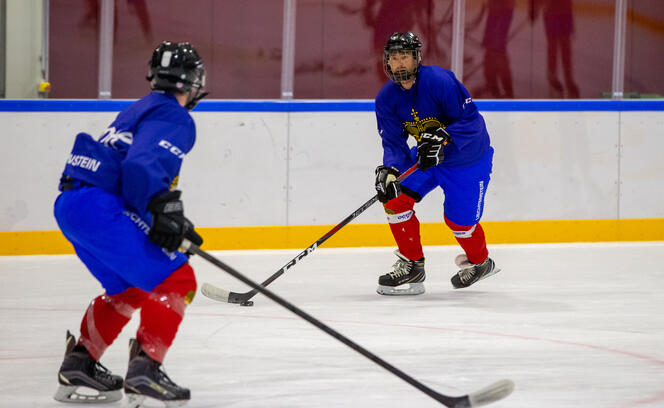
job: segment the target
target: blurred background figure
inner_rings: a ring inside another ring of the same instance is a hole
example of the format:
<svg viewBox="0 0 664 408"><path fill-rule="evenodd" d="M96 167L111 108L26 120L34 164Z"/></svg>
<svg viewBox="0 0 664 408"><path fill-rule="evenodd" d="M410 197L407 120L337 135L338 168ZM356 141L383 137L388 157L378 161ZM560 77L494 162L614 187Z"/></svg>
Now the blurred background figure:
<svg viewBox="0 0 664 408"><path fill-rule="evenodd" d="M515 4L515 0L488 0L488 12L482 44L484 49L483 70L485 84L474 92L478 97L501 98L514 98L514 94L509 55L507 51L507 45L509 41L509 32L513 19Z"/></svg>
<svg viewBox="0 0 664 408"><path fill-rule="evenodd" d="M530 15L532 22L536 19L541 9L545 28L547 48L547 78L549 86L549 98L579 98L579 89L573 77L573 67L571 47L571 40L575 30L573 13L572 0L530 0ZM558 79L558 60L561 61L564 84Z"/></svg>
<svg viewBox="0 0 664 408"><path fill-rule="evenodd" d="M384 75L382 60L382 48L386 38L395 32L417 31L422 34L422 38L427 39L427 57L446 55L444 50L439 47L436 40L442 24L451 24L452 1L449 1L449 9L442 21L436 21L435 10L438 2L430 0L412 0L407 2L400 0L365 0L364 4L356 9L344 4L338 6L339 11L347 15L361 15L363 25L371 30L371 36L370 51L374 56L376 62L374 67L375 77L382 82Z"/></svg>
<svg viewBox="0 0 664 408"><path fill-rule="evenodd" d="M130 13L136 15L144 38L147 44L153 44L154 40L151 21L146 2L146 0L125 0L130 12ZM85 14L79 23L79 27L84 28L95 28L99 26L100 2L97 0L86 0L85 5ZM118 9L116 4L114 18L114 32L117 32L118 22Z"/></svg>

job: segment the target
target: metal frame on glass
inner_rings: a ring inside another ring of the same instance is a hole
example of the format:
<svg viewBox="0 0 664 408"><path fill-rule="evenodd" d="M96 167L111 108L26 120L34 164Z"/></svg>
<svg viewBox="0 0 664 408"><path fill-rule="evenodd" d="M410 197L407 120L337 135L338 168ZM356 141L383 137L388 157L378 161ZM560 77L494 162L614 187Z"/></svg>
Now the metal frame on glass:
<svg viewBox="0 0 664 408"><path fill-rule="evenodd" d="M614 42L613 63L612 86L612 99L622 99L624 90L625 53L626 35L627 7L627 0L616 0L614 27Z"/></svg>
<svg viewBox="0 0 664 408"><path fill-rule="evenodd" d="M294 77L295 41L296 17L296 0L284 0L284 21L282 43L282 58L281 87L281 99L293 99Z"/></svg>
<svg viewBox="0 0 664 408"><path fill-rule="evenodd" d="M42 80L48 83L49 81L49 21L49 14L50 0L42 0L42 39L40 60L41 64L41 70Z"/></svg>
<svg viewBox="0 0 664 408"><path fill-rule="evenodd" d="M114 0L101 0L100 19L99 62L99 99L111 99L113 55L113 29ZM281 99L294 99L294 78L296 10L296 0L283 0L284 18L282 45ZM612 88L612 95L614 99L621 99L623 95L625 63L627 0L615 0L614 46L613 57ZM463 81L464 41L466 0L454 0L451 67L459 79ZM0 91L4 90L4 83L0 83ZM0 4L4 5L4 0L0 0ZM0 47L5 45L0 42Z"/></svg>
<svg viewBox="0 0 664 408"><path fill-rule="evenodd" d="M113 48L114 26L113 22L114 18L115 7L114 0L101 0L100 16L99 57L98 95L99 99L111 99L113 59Z"/></svg>
<svg viewBox="0 0 664 408"><path fill-rule="evenodd" d="M6 0L0 0L0 67L0 98L5 98L6 92L5 84L6 68L6 57L5 59L6 51L6 40L5 36L6 30Z"/></svg>

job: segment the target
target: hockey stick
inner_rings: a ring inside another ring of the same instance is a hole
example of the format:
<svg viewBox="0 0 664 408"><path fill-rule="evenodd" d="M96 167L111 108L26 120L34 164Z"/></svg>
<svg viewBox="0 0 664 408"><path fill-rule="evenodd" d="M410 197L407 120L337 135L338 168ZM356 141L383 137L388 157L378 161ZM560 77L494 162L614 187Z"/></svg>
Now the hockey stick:
<svg viewBox="0 0 664 408"><path fill-rule="evenodd" d="M514 390L514 383L508 379L500 380L489 386L469 394L458 397L452 397L437 392L382 359L325 324L274 293L265 287L251 280L233 268L186 240L182 243L182 250L198 255L229 274L293 313L346 345L424 393L447 407L454 408L464 408L475 407L488 404L507 397Z"/></svg>
<svg viewBox="0 0 664 408"><path fill-rule="evenodd" d="M315 242L296 256L280 269L264 281L261 285L264 287L270 284L303 258L312 252L338 231L362 213L379 199L376 194L374 196ZM257 289L242 293L233 292L215 286L209 283L203 283L201 289L201 293L208 298L218 301L230 303L238 303L244 306L252 306L254 302L248 301L258 293ZM397 181L401 181L405 179L417 169L417 163L398 177Z"/></svg>

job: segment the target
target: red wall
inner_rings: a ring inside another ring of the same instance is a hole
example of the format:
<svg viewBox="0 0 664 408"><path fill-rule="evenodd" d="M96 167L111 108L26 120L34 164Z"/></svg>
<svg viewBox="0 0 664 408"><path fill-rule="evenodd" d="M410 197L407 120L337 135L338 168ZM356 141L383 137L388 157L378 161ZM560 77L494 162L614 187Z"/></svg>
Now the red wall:
<svg viewBox="0 0 664 408"><path fill-rule="evenodd" d="M475 98L601 98L611 91L613 46L614 0L466 0L466 28L464 40L464 82ZM192 42L202 56L208 71L208 86L212 99L280 98L283 7L282 0L199 0L184 2L176 0L116 0L112 96L116 98L138 98L147 92L147 62L154 47L163 40ZM424 42L423 62L449 68L452 36L452 0L297 0L294 98L373 98L385 80L381 65L382 45L393 31L414 30ZM97 98L99 0L59 0L51 7L50 60L51 98ZM643 94L664 94L664 76L660 74L664 61L664 1L630 0L628 12L625 91Z"/></svg>

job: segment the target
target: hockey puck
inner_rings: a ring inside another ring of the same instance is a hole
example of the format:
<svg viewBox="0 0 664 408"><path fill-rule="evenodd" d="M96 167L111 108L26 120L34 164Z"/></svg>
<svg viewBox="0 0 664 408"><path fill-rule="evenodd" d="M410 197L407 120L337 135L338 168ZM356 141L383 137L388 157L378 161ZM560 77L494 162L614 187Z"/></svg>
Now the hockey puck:
<svg viewBox="0 0 664 408"><path fill-rule="evenodd" d="M254 304L254 302L252 301L245 301L239 304L242 306L253 306Z"/></svg>

